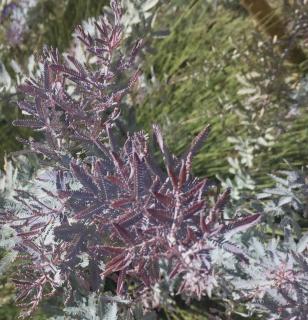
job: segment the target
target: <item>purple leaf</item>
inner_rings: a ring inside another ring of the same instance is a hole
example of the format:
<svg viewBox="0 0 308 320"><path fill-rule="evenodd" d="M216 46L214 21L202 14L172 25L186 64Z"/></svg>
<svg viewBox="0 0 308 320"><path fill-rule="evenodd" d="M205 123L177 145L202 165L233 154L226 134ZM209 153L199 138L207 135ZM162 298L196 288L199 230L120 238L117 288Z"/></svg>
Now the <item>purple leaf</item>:
<svg viewBox="0 0 308 320"><path fill-rule="evenodd" d="M260 222L261 218L261 214L254 214L237 220L234 222L228 224L228 225L223 228L221 232L224 233L224 237L225 239L229 239L231 237L236 233L245 231L249 228L250 228Z"/></svg>
<svg viewBox="0 0 308 320"><path fill-rule="evenodd" d="M14 120L13 123L14 126L26 127L34 129L40 129L44 127L46 125L43 122L35 120L27 119L21 119L17 120Z"/></svg>
<svg viewBox="0 0 308 320"><path fill-rule="evenodd" d="M106 205L104 204L96 204L92 206L81 210L81 211L75 213L75 217L78 219L86 219L90 218L90 217L98 214L102 214L102 212L106 209Z"/></svg>
<svg viewBox="0 0 308 320"><path fill-rule="evenodd" d="M114 200L111 201L111 206L116 209L121 208L127 206L127 205L132 203L134 199L133 197L130 197L126 198L122 198Z"/></svg>
<svg viewBox="0 0 308 320"><path fill-rule="evenodd" d="M188 151L184 154L184 158L186 158L190 153L190 156L191 158L195 156L202 147L203 147L204 143L208 136L210 131L210 125L209 125L205 127L193 140Z"/></svg>
<svg viewBox="0 0 308 320"><path fill-rule="evenodd" d="M125 229L125 228L118 224L114 223L113 222L113 227L114 227L117 233L121 240L125 243L134 244L134 238L132 234Z"/></svg>
<svg viewBox="0 0 308 320"><path fill-rule="evenodd" d="M86 188L91 192L95 194L99 193L98 192L98 189L92 177L90 176L85 168L73 162L71 164L71 168L75 176L85 188Z"/></svg>
<svg viewBox="0 0 308 320"><path fill-rule="evenodd" d="M152 217L157 220L163 223L171 223L173 222L173 218L171 217L169 212L165 210L157 209L148 208L147 210L146 208L147 213Z"/></svg>
<svg viewBox="0 0 308 320"><path fill-rule="evenodd" d="M172 197L158 192L153 192L153 194L160 204L161 203L164 207L168 208L171 208L173 206L174 202Z"/></svg>

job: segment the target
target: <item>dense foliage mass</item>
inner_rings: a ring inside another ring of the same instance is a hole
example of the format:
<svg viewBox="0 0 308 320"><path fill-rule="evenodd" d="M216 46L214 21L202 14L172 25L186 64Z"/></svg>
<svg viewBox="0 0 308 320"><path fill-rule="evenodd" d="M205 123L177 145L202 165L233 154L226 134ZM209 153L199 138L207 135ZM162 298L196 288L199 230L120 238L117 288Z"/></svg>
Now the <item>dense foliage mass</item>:
<svg viewBox="0 0 308 320"><path fill-rule="evenodd" d="M307 80L299 73L305 70L306 1L286 1L282 9L291 12L287 25L282 25L279 14L266 4L260 7L280 30L274 40L270 24L254 14L253 1L241 1L270 39L266 40L260 33L251 34L252 42L244 31L249 22L243 20L243 12L236 18L240 6L237 1L222 1L214 3L195 1L189 4L178 1L162 3L157 0L127 2L125 14L118 0L111 0L111 9L106 9L104 15L78 27L67 54L60 54L59 50L45 46L42 53L35 56L28 79L23 75L11 80L4 92L16 95L10 88L14 81L18 83L17 98L21 116L13 124L34 133L29 139L18 138L26 147L27 157L19 156L11 161L5 158L5 171L0 177L1 218L0 223L0 275L8 275L16 290L16 300L22 318L45 319L158 319L165 318L190 319L196 312L203 319L273 319L306 320L308 283L307 176L304 168L283 170L264 178L269 163L282 159L281 155L269 157L269 152L282 151L293 165L306 163L301 160L307 149L299 146L306 144L305 110L307 102ZM27 25L10 39L10 31L18 14L29 15L42 1L24 1L5 4L1 17L9 50L24 43L29 30ZM211 20L206 23L207 43L226 23L231 24L246 36L233 43L224 32L211 52L201 44L201 21L206 11ZM192 100L202 101L206 98L209 102L204 122ZM185 138L176 141L177 136L187 131L192 142L184 148ZM206 139L210 149L204 159L201 150ZM182 34L198 37L187 46ZM165 131L172 150L182 151L178 157L168 148L164 136ZM232 179L226 178L225 161L231 166ZM280 136L283 142L298 138L291 148L279 142ZM301 61L295 61L292 54L297 50L301 50ZM204 176L204 165L210 174L210 178L196 177L196 172ZM218 94L220 81L225 85L224 97ZM193 45L198 43L205 52L198 55ZM188 105L176 109L179 97ZM154 24L156 18L165 29L157 30ZM184 115L184 125L175 127L175 123ZM243 40L247 41L246 50L238 52ZM170 111L166 122L165 113L158 114L166 107ZM174 26L170 21L175 12L178 19ZM207 91L197 90L205 80ZM141 57L145 58L145 75L140 70L143 65ZM176 62L172 57L172 50L178 50ZM297 72L296 78L289 77L290 71ZM188 107L194 111L185 119ZM144 40L136 40L136 34L144 36ZM236 58L246 64L235 64ZM162 125L153 124L153 119L158 120ZM254 164L261 159L266 161L258 165ZM204 64L202 70L198 68L200 61ZM213 179L215 172L221 180ZM137 110L137 123L133 113ZM166 49L169 56L164 60Z"/></svg>

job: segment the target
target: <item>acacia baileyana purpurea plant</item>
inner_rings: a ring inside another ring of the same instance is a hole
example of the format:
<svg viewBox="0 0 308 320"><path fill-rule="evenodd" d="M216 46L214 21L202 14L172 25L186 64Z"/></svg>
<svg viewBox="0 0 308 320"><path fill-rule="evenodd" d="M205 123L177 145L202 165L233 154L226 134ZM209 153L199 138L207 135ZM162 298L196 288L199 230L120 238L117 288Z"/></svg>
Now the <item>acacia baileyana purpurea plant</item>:
<svg viewBox="0 0 308 320"><path fill-rule="evenodd" d="M77 30L77 37L83 44L91 56L91 63L80 63L72 56L61 56L57 50L45 48L40 61L42 69L40 78L28 80L19 88L23 95L18 104L27 117L14 121L14 125L26 127L41 132L42 138L38 141L31 139L25 142L31 151L40 154L45 163L44 173L38 177L38 181L47 182L48 187L40 187L40 197L26 190L16 190L15 199L23 206L18 210L6 210L2 215L2 222L15 232L17 240L14 249L22 260L14 278L17 289L17 299L23 310L22 317L30 316L43 299L57 293L64 293L68 302L74 290L73 279L89 294L99 291L102 284L107 278L116 283L115 294L132 299L137 297L160 281L159 262L167 259L170 269L170 278L178 277L181 281L177 292L198 298L210 292L217 282L214 268L210 256L212 250L219 247L235 255L244 264L249 262L246 254L230 241L231 236L257 223L260 218L259 214L230 219L224 219L223 210L229 198L229 189L221 194L212 206L206 197L211 184L208 179L201 179L191 176L192 159L202 146L209 132L209 126L199 133L181 157L170 154L158 126L153 125L153 139L164 161L163 167L158 165L153 154L148 134L142 131L127 134L122 138L117 127L122 107L121 101L138 79L138 73L135 69L135 58L143 43L139 40L127 54L121 50L123 35L121 21L122 11L118 1L111 0L113 15L109 17L105 16L96 23L97 37L86 33L80 26ZM82 263L83 255L87 256L86 266Z"/></svg>

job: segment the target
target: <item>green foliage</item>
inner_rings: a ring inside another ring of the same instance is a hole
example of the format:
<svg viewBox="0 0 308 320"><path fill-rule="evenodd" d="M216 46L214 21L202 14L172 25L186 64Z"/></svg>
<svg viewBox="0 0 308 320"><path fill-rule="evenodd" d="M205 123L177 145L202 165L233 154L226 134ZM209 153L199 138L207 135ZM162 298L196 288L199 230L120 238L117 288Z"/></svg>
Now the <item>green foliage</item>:
<svg viewBox="0 0 308 320"><path fill-rule="evenodd" d="M285 66L283 60L274 49L270 50L270 44L265 43L266 50L257 48L261 36L255 36L251 21L238 11L231 11L220 5L215 10L202 1L190 1L175 9L171 6L164 9L166 13L158 18L157 25L170 27L170 35L162 40L156 40L152 45L155 54L147 57L145 65L146 73L145 82L148 86L147 94L137 107L137 118L140 126L149 126L153 120L160 124L174 152L180 152L188 140L207 122L212 123L212 132L206 151L197 158L194 168L196 173L204 175L219 175L224 181L230 174L230 161L238 161L243 172L254 180L259 190L270 183L266 173L286 167L281 159L287 159L292 165L299 166L308 155L307 144L307 114L303 110L300 116L285 118L293 103L297 104L290 98L295 96L299 88L289 79L295 70L290 66ZM252 165L246 165L242 150L238 150L238 144L234 144L234 139L242 141L246 149L252 147ZM242 79L257 73L259 78L250 79L244 86ZM239 172L231 172L235 176ZM293 143L295 136L297 143Z"/></svg>
<svg viewBox="0 0 308 320"><path fill-rule="evenodd" d="M96 17L102 14L102 9L109 2L105 0L68 0L60 1L38 0L36 5L30 9L27 15L27 25L28 31L18 49L7 45L7 55L3 61L6 62L13 58L20 62L25 58L29 57L34 51L41 51L41 48L46 44L60 49L61 51L68 47L72 39L72 34L76 26L89 17Z"/></svg>
<svg viewBox="0 0 308 320"><path fill-rule="evenodd" d="M265 317L268 319L279 319L283 318L290 319L306 319L308 263L307 248L308 238L307 233L299 238L294 237L292 228L286 224L281 238L273 238L269 239L265 234L260 233L250 237L249 241L241 243L249 250L250 258L250 262L248 266L240 266L235 270L229 270L229 274L226 278L232 286L231 290L233 295L233 299L238 302L245 301L246 315L259 314L260 318ZM228 261L225 265L227 269Z"/></svg>
<svg viewBox="0 0 308 320"><path fill-rule="evenodd" d="M153 44L156 54L148 58L146 65L153 68L153 79L150 79L151 75L149 68L147 77L154 82L149 93L141 103L137 111L138 120L141 126L149 126L152 118L161 125L171 144L176 152L183 149L184 145L210 120L212 127L212 131L207 152L206 159L197 158L195 166L197 172L203 171L210 175L227 171L228 166L226 158L218 157L215 141L221 138L221 134L225 127L231 127L237 117L229 113L225 118L221 119L220 112L221 86L230 94L236 91L237 83L232 73L234 72L226 62L219 58L235 50L234 44L228 40L231 30L244 31L245 23L242 18L235 19L231 12L224 11L219 18L213 13L208 13L208 6L200 1L185 5L175 16L171 13L161 18L160 24L163 23L171 29L171 34L162 40L158 40ZM231 149L231 144L226 142L220 145L219 152L224 153ZM216 64L217 60L223 63L223 67ZM228 25L228 30L224 29L224 25ZM226 135L222 138L226 140Z"/></svg>
<svg viewBox="0 0 308 320"><path fill-rule="evenodd" d="M14 288L7 278L7 271L11 271L15 266L12 264L16 257L16 252L12 249L16 244L17 241L16 232L6 224L3 224L0 229L0 256L1 260L0 265L0 280L1 284L0 291L0 319L10 320L16 319L18 312L14 300ZM35 158L26 158L22 156L17 157L17 158L9 160L5 158L4 161L4 171L0 171L0 204L1 208L18 209L18 205L14 200L15 189L25 189L30 186L28 184L32 177L37 164Z"/></svg>
<svg viewBox="0 0 308 320"><path fill-rule="evenodd" d="M291 222L292 222L294 229L297 230L297 234L300 234L300 224L303 228L308 215L308 198L307 200L308 189L307 178L303 171L282 171L279 176L274 175L270 175L275 182L275 187L264 189L263 192L258 194L257 198L263 200L263 210L270 226L273 226L274 220L280 219L280 225L283 226Z"/></svg>
<svg viewBox="0 0 308 320"><path fill-rule="evenodd" d="M87 298L83 298L81 302L80 302L74 307L67 307L63 309L65 316L59 316L50 318L50 320L65 320L63 319L72 320L117 320L117 305L115 302L111 303L107 303L103 301L101 296L91 293Z"/></svg>

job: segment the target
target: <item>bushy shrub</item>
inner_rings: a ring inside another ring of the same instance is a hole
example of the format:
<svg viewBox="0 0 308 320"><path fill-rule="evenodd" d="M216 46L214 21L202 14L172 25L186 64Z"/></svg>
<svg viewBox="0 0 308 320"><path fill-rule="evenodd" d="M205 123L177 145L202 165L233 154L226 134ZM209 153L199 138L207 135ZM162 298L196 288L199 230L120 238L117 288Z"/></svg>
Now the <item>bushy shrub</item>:
<svg viewBox="0 0 308 320"><path fill-rule="evenodd" d="M140 40L125 55L120 50L123 31L121 24L122 11L117 1L111 1L113 18L103 17L96 25L98 36L92 36L79 27L77 36L93 57L91 64L80 63L72 56L63 57L54 49L45 49L40 60L42 72L39 78L27 80L20 88L25 98L19 100L19 108L29 116L23 119L15 120L13 125L31 128L40 132L44 138L38 141L32 139L23 142L28 145L30 150L43 156L46 167L39 174L31 192L23 189L17 190L14 197L20 205L19 210L7 209L3 213L4 228L12 228L17 239L14 249L25 262L19 265L14 281L18 291L17 298L24 310L23 316L30 316L43 299L63 290L68 300L77 288L87 295L98 290L107 278L116 283L115 293L131 299L136 298L160 281L159 264L161 259L168 259L171 270L169 277L181 277L178 292L199 298L210 293L216 282L210 254L218 246L247 262L245 254L230 242L230 236L253 225L259 220L259 214L229 220L225 220L222 213L229 196L229 190L219 195L212 207L205 197L212 184L206 179L196 179L191 174L192 159L201 147L209 132L208 126L197 135L188 149L180 158L169 153L158 127L153 127L154 138L164 159L165 169L160 168L152 154L148 135L141 131L128 134L126 139L117 132L117 125L121 110L121 100L137 80L138 72L131 72L127 80L127 71L133 66L136 55L141 46Z"/></svg>
<svg viewBox="0 0 308 320"><path fill-rule="evenodd" d="M307 180L301 172L280 172L287 177L272 176L278 186L265 189L252 204L252 209L245 204L240 208L241 197L238 191L233 193L237 206L226 209L231 193L229 188L221 193L212 179L195 177L192 172L192 161L202 147L210 132L210 126L206 126L197 133L187 149L179 156L174 155L168 148L159 125L152 124L152 137L143 130L135 131L130 125L124 100L138 81L140 64L137 56L144 47L144 41L136 41L131 47L123 46L123 12L117 0L111 0L112 11L94 23L95 29L87 33L82 26L76 30L76 43L86 50L85 59L80 59L75 50L63 56L55 49L46 47L36 61L38 73L19 87L19 107L25 117L14 121L15 126L28 128L40 133L40 137L19 140L40 159L40 168L36 171L34 179L30 179L32 171L13 170L10 164L6 165L7 175L0 177L1 200L4 204L1 214L0 247L8 250L0 264L0 272L6 272L13 261L12 279L17 289L17 301L22 310L21 317L32 317L39 306L52 297L55 305L51 307L55 319L159 319L155 311L167 306L176 312L174 300L179 295L187 301L208 299L221 309L209 307L206 313L209 318L240 319L247 317L274 319L304 320L307 312L307 235L302 233L299 222L307 217ZM237 163L238 169L245 165L252 167L251 144L265 145L261 137L251 141L232 138L243 161ZM245 187L255 183L234 172ZM144 8L152 8L158 1L150 1ZM246 89L244 95L253 93ZM27 183L18 183L26 178Z"/></svg>

